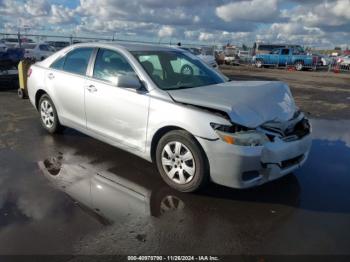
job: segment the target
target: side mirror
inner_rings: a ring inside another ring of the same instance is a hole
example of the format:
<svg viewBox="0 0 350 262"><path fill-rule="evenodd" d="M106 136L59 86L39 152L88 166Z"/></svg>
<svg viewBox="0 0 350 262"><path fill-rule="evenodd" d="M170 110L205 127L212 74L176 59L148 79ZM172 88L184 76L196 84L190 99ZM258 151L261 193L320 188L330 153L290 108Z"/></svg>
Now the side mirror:
<svg viewBox="0 0 350 262"><path fill-rule="evenodd" d="M123 88L131 88L137 90L142 88L142 84L138 77L133 75L122 75L117 77L116 86Z"/></svg>

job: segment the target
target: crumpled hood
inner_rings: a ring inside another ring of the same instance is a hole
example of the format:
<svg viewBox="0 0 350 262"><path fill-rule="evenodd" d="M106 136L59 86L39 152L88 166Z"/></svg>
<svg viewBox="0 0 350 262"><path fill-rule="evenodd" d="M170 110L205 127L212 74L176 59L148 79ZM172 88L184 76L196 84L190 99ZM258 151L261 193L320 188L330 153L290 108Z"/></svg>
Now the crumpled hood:
<svg viewBox="0 0 350 262"><path fill-rule="evenodd" d="M295 103L288 86L284 82L270 81L233 81L220 84L187 89L174 90L168 91L172 98L177 102L199 106L219 110L227 113L232 122L242 125L249 128L255 128L266 122L272 121L283 122L292 118L296 110Z"/></svg>

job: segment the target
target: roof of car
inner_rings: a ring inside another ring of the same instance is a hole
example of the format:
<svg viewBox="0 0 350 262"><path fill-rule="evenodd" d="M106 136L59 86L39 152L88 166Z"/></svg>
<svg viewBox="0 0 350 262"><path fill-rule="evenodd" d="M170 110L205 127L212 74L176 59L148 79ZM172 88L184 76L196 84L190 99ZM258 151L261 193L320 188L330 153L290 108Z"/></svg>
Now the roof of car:
<svg viewBox="0 0 350 262"><path fill-rule="evenodd" d="M131 52L136 51L168 51L179 50L178 48L157 44L134 43L126 42L120 42L114 41L116 42L93 42L76 44L76 46L88 46L105 47L109 47L107 46L114 47L121 47L126 49Z"/></svg>

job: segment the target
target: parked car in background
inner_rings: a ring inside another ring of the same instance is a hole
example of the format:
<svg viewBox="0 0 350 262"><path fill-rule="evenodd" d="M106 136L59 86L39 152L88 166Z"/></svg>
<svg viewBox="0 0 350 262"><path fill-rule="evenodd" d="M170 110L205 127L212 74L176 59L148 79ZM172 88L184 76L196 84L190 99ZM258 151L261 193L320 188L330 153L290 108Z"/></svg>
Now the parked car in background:
<svg viewBox="0 0 350 262"><path fill-rule="evenodd" d="M217 50L216 52L215 50L215 59L217 64L220 65L224 64L225 62L225 53L222 51Z"/></svg>
<svg viewBox="0 0 350 262"><path fill-rule="evenodd" d="M303 48L299 45L278 44L273 44L259 43L254 43L252 54L254 56L260 54L268 54L277 49L282 48L294 48L292 49L303 51Z"/></svg>
<svg viewBox="0 0 350 262"><path fill-rule="evenodd" d="M70 45L70 43L65 41L46 41L47 44L55 49L55 51L58 51Z"/></svg>
<svg viewBox="0 0 350 262"><path fill-rule="evenodd" d="M338 58L337 62L342 66L350 66L350 55L346 55L348 56L343 56L339 58Z"/></svg>
<svg viewBox="0 0 350 262"><path fill-rule="evenodd" d="M18 80L18 64L24 57L24 49L18 48L10 48L6 47L6 51L0 52L0 80L1 82L5 81L14 84L18 83L17 78Z"/></svg>
<svg viewBox="0 0 350 262"><path fill-rule="evenodd" d="M250 63L252 59L252 57L250 51L243 50L239 50L237 55L239 59L240 62L243 63L248 63L248 62Z"/></svg>
<svg viewBox="0 0 350 262"><path fill-rule="evenodd" d="M205 63L214 68L218 68L218 65L214 56L215 55L206 52L200 48L190 47L181 47L181 49L188 51L193 54L195 55L204 61Z"/></svg>
<svg viewBox="0 0 350 262"><path fill-rule="evenodd" d="M8 48L4 42L0 41L0 52L6 52L7 48Z"/></svg>
<svg viewBox="0 0 350 262"><path fill-rule="evenodd" d="M323 55L321 55L319 59L320 59L322 67L323 66L328 66L332 64L333 63L333 59L327 56Z"/></svg>
<svg viewBox="0 0 350 262"><path fill-rule="evenodd" d="M21 47L25 49L25 58L31 58L36 60L39 61L43 60L54 53L55 51L54 49L47 44L45 43L25 43L21 45L23 46Z"/></svg>
<svg viewBox="0 0 350 262"><path fill-rule="evenodd" d="M201 59L181 49L156 45L101 43L90 43L70 46L31 66L28 78L28 92L31 103L38 111L43 128L50 133L58 132L64 126L68 126L155 163L161 176L171 187L184 192L192 192L202 187L209 181L234 188L249 188L277 179L292 172L305 163L311 146L311 131L309 121L297 107L288 86L279 81L231 81L219 72L208 66ZM176 71L176 65L179 60L196 67L193 76Z"/></svg>
<svg viewBox="0 0 350 262"><path fill-rule="evenodd" d="M296 70L300 71L307 67L312 67L316 65L320 65L320 61L318 60L316 56L307 55L299 49L289 48L280 48L274 50L268 54L260 54L253 57L253 63L255 63L256 67L260 68L264 66L275 65L273 66L278 66L295 65Z"/></svg>
<svg viewBox="0 0 350 262"><path fill-rule="evenodd" d="M7 47L12 48L17 48L19 47L19 43L18 38L5 38L3 39L2 40L2 41ZM21 44L28 43L34 43L34 41L32 39L28 38L21 38Z"/></svg>
<svg viewBox="0 0 350 262"><path fill-rule="evenodd" d="M18 46L18 38L5 38L4 37L3 42L7 47L12 48L16 46L17 44Z"/></svg>
<svg viewBox="0 0 350 262"><path fill-rule="evenodd" d="M239 59L238 55L233 55L229 56L225 56L224 60L226 65L227 65L239 64Z"/></svg>
<svg viewBox="0 0 350 262"><path fill-rule="evenodd" d="M326 55L321 54L317 53L312 53L308 54L310 55L317 58L318 64L322 66L328 66L332 64L333 63L333 59Z"/></svg>

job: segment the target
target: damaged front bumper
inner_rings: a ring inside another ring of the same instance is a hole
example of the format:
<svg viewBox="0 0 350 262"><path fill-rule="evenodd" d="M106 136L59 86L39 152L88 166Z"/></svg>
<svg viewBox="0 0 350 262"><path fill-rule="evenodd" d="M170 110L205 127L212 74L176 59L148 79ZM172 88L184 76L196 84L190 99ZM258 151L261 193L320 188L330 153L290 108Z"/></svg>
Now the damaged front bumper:
<svg viewBox="0 0 350 262"><path fill-rule="evenodd" d="M308 156L311 146L312 139L310 134L309 134L297 140L288 142L281 139L277 138L272 142L268 142L263 146L241 146L231 145L219 140L211 141L201 138L197 138L207 154L209 162L211 180L215 183L234 188L247 188L257 186L281 177L290 173L304 164Z"/></svg>

